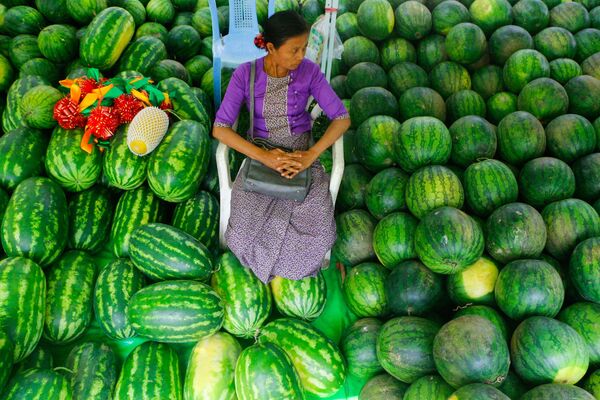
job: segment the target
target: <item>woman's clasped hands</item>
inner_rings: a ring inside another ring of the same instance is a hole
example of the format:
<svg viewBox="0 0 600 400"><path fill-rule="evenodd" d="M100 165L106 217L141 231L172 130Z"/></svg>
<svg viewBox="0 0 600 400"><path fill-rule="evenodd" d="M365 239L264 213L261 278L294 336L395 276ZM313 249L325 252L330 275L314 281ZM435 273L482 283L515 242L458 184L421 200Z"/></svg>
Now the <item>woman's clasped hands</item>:
<svg viewBox="0 0 600 400"><path fill-rule="evenodd" d="M267 150L263 164L279 172L284 177L290 179L294 178L297 174L311 166L318 157L316 153L310 150L304 151L285 152L285 151L275 148L277 149Z"/></svg>

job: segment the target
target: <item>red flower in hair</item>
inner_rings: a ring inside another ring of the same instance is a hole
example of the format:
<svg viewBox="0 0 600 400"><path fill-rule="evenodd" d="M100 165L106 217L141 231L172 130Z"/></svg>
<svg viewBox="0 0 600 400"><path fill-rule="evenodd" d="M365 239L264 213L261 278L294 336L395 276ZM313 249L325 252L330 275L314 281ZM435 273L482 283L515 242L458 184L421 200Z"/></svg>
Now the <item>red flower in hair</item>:
<svg viewBox="0 0 600 400"><path fill-rule="evenodd" d="M266 48L266 45L263 34L261 33L259 33L254 39L254 43L257 48L264 49Z"/></svg>

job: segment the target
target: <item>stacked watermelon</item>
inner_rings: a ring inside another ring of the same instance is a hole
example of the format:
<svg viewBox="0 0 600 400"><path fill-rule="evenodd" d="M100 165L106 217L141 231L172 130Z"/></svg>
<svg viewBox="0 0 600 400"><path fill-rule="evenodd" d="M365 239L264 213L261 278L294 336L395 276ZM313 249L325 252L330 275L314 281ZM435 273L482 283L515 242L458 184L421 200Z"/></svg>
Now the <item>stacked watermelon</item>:
<svg viewBox="0 0 600 400"><path fill-rule="evenodd" d="M331 85L350 110L353 128L344 136L346 167L336 207L338 235L332 257L346 266L347 276L339 289L322 274L296 282L278 277L265 286L231 253L218 247L219 194L211 126L214 117L210 12L207 0L143 0L61 1L6 0L0 6L0 398L189 399L340 399L360 391L359 399L600 399L600 86L600 1L539 0L340 0L336 26L345 48L340 60L335 59ZM88 67L98 68L104 77L149 75L161 90L172 94L175 115L165 139L151 155L136 158L127 148L127 126L119 129L107 150L84 153L79 147L82 130L63 131L51 117L54 103L66 95L58 80L82 76ZM314 322L338 296L351 317L341 338L323 333ZM276 10L295 9L311 24L324 12L324 0L276 0ZM229 1L217 0L220 33L228 33ZM266 20L268 0L256 0L259 24ZM313 127L315 137L322 134L328 123L320 119ZM235 175L241 157L232 151L231 173ZM225 71L221 90L225 90L231 71ZM321 160L328 168L329 152Z"/></svg>

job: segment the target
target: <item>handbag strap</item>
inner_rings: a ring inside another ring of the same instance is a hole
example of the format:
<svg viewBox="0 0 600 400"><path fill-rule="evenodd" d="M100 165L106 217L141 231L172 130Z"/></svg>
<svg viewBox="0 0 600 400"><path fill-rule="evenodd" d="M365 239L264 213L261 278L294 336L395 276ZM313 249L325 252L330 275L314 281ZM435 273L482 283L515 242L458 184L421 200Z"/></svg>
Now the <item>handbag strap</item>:
<svg viewBox="0 0 600 400"><path fill-rule="evenodd" d="M255 79L256 69L256 61L252 60L251 64L250 77L250 94L249 92L250 99L249 120L250 118L249 125L249 135L251 142L254 138L254 107L255 103L254 94Z"/></svg>

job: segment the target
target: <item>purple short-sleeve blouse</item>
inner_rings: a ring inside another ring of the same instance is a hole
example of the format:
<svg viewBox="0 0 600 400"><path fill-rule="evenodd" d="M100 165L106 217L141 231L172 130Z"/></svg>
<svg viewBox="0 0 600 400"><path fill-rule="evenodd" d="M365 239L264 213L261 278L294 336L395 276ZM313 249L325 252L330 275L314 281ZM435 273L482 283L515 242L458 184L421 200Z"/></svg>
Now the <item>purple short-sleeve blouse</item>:
<svg viewBox="0 0 600 400"><path fill-rule="evenodd" d="M311 130L311 122L310 115L305 109L308 99L312 95L329 119L334 119L347 117L348 113L342 102L330 86L318 65L305 58L296 69L290 72L287 100L288 120L292 135L298 135ZM250 62L241 65L233 72L230 82L220 107L216 114L215 124L223 126L233 126L243 103L249 108L249 82L251 65ZM256 137L267 138L269 135L263 115L263 107L267 81L267 75L263 68L264 58L256 60L254 127Z"/></svg>

